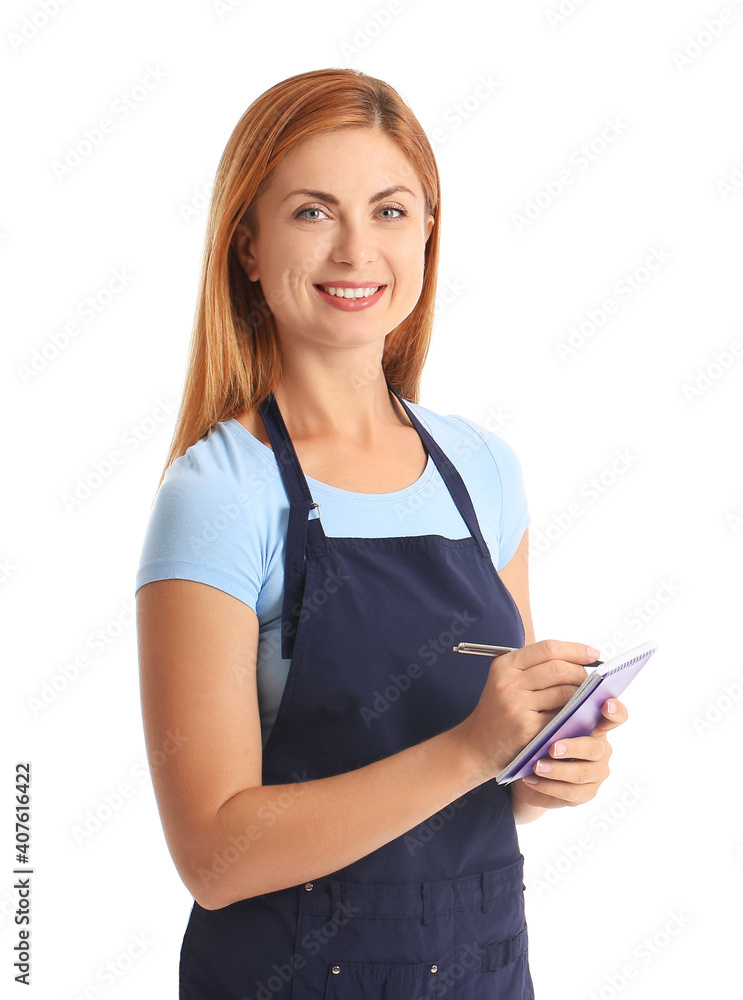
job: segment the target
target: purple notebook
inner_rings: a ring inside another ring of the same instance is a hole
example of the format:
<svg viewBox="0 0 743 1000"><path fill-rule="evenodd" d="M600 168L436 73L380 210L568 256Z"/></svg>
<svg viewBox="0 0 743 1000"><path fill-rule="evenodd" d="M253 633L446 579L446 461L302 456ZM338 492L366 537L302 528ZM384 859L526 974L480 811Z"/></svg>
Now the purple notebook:
<svg viewBox="0 0 743 1000"><path fill-rule="evenodd" d="M549 746L561 738L571 738L589 735L602 718L601 707L608 698L618 697L636 676L657 648L655 643L645 642L603 663L593 670L562 709L534 738L496 777L496 783L504 784L533 773L533 765L538 759L549 756Z"/></svg>

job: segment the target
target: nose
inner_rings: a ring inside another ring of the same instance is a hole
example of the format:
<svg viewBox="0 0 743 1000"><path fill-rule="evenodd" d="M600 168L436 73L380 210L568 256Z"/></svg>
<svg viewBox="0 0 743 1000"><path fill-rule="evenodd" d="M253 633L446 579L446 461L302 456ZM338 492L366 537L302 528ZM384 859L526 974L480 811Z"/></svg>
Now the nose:
<svg viewBox="0 0 743 1000"><path fill-rule="evenodd" d="M376 260L377 252L374 241L373 235L362 220L345 219L337 228L334 234L330 255L335 263L346 263L358 269L368 263Z"/></svg>

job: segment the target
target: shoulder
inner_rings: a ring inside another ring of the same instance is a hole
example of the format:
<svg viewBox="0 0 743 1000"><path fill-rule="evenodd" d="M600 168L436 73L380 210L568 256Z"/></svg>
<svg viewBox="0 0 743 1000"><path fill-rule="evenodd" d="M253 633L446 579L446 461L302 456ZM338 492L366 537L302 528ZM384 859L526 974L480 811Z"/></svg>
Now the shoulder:
<svg viewBox="0 0 743 1000"><path fill-rule="evenodd" d="M286 500L281 479L271 450L256 440L234 420L219 423L168 467L151 509L142 546L136 587L156 579L179 577L213 584L239 597L254 607L274 542L280 535Z"/></svg>
<svg viewBox="0 0 743 1000"><path fill-rule="evenodd" d="M156 503L174 503L196 510L205 505L211 509L216 501L227 498L240 502L263 494L275 483L277 468L271 450L258 441L235 420L220 421L203 437L192 445L168 467L157 495Z"/></svg>
<svg viewBox="0 0 743 1000"><path fill-rule="evenodd" d="M515 480L520 486L521 480L521 466L514 448L492 428L479 423L468 417L457 414L441 414L419 404L406 401L408 405L463 475L490 470L497 477L503 489ZM494 416L495 427L503 422Z"/></svg>
<svg viewBox="0 0 743 1000"><path fill-rule="evenodd" d="M420 405L410 403L409 405L462 477L473 501L481 528L489 544L498 570L510 561L530 521L530 517L520 462L514 449L494 429L480 424L468 417L456 414L442 415ZM493 423L499 427L502 422L494 414Z"/></svg>

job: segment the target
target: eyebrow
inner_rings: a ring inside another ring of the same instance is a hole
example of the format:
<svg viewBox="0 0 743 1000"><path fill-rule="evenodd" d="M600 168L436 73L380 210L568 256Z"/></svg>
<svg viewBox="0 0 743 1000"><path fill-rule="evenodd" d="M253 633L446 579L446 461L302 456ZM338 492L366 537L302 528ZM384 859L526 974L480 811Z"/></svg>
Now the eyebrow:
<svg viewBox="0 0 743 1000"><path fill-rule="evenodd" d="M339 201L332 195L326 192L316 190L304 189L299 189L289 193L282 201L282 202L295 195L307 195L334 205L338 205ZM393 185L373 195L369 200L370 204L383 199L397 192L402 191L406 192L416 199L418 198L413 191L402 185Z"/></svg>

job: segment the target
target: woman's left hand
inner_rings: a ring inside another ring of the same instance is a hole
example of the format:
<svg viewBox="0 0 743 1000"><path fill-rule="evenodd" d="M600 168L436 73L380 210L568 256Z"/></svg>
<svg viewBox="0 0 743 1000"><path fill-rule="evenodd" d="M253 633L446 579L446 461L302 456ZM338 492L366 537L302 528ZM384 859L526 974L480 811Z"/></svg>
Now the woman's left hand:
<svg viewBox="0 0 743 1000"><path fill-rule="evenodd" d="M549 746L549 759L543 758L534 765L535 773L514 782L512 788L522 802L536 807L549 808L577 805L592 799L596 794L600 785L609 776L609 760L613 752L606 735L608 731L625 722L628 717L626 706L617 699L610 699L602 705L603 718L589 736L561 740ZM555 752L561 747L566 748L561 753ZM615 711L609 711L612 705L616 706ZM545 764L548 770L541 770Z"/></svg>

